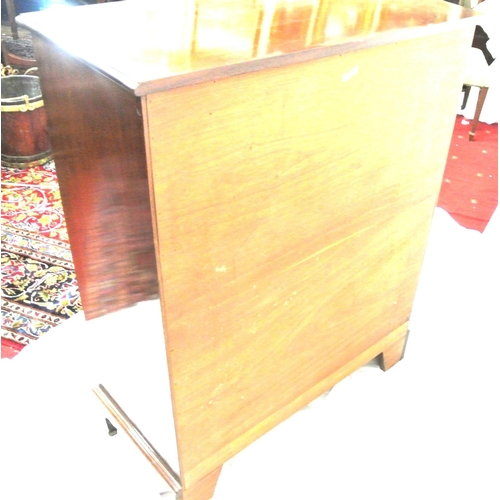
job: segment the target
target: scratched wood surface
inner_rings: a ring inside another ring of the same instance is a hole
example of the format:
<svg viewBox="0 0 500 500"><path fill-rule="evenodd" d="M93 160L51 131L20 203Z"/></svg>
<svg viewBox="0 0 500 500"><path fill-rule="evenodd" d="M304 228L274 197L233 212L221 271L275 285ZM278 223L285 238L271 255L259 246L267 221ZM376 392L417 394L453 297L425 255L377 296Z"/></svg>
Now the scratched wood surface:
<svg viewBox="0 0 500 500"><path fill-rule="evenodd" d="M151 176L161 294L181 468L186 487L190 487L264 432L347 373L345 366L356 367L386 349L389 366L394 343L401 348L414 296L432 214L439 191L461 82L462 51L471 41L471 32L455 32L177 89L145 96Z"/></svg>

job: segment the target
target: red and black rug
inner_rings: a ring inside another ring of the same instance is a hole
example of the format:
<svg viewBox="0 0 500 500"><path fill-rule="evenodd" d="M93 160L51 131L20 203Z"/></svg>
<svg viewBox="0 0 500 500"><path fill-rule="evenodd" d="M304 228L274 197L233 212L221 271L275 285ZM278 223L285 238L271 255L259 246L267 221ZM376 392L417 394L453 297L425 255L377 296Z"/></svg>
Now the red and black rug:
<svg viewBox="0 0 500 500"><path fill-rule="evenodd" d="M37 339L53 327L81 310L80 298L64 218L54 164L52 162L24 169L2 168L2 231L1 235L2 291L2 355L13 355L24 346Z"/></svg>

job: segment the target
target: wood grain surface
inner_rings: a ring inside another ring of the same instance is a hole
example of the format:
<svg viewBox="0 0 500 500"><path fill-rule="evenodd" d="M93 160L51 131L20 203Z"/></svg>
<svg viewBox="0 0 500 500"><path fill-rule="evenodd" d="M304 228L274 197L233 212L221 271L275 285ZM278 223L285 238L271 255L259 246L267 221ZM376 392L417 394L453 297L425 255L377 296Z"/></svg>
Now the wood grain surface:
<svg viewBox="0 0 500 500"><path fill-rule="evenodd" d="M82 303L87 320L156 296L158 289L149 198L143 129L140 100L129 91L65 53L40 36L34 36L34 44L38 62L41 85L48 116L50 134L65 216Z"/></svg>
<svg viewBox="0 0 500 500"><path fill-rule="evenodd" d="M429 37L149 95L145 100L162 303L182 476L187 487L204 477L227 459L346 374L346 365L354 369L387 349L388 360L395 342L402 348L450 140L463 66L463 52L472 39L472 30Z"/></svg>
<svg viewBox="0 0 500 500"><path fill-rule="evenodd" d="M438 0L294 0L187 0L171 2L149 0L141 2L113 2L97 5L85 5L70 9L49 9L39 12L22 14L16 19L20 25L36 31L71 51L74 56L99 69L140 96L177 87L211 81L231 76L342 54L456 29L466 23L474 23L474 11Z"/></svg>
<svg viewBox="0 0 500 500"><path fill-rule="evenodd" d="M120 2L23 16L24 25L37 32L35 46L70 239L85 312L90 318L160 294L184 500L207 500L213 493L221 467L229 458L356 369L379 355L386 370L401 358L431 220L439 192L461 86L466 52L475 29L469 11L441 2L348 1L356 20L351 22L337 2L301 2L298 10L277 2L250 16L237 9L272 3L208 1L163 4L163 14L174 6L179 17L153 16L136 2ZM126 14L119 23L108 23L117 11L151 16L144 24ZM102 41L98 27L107 23L115 36ZM130 39L132 20L147 38Z"/></svg>

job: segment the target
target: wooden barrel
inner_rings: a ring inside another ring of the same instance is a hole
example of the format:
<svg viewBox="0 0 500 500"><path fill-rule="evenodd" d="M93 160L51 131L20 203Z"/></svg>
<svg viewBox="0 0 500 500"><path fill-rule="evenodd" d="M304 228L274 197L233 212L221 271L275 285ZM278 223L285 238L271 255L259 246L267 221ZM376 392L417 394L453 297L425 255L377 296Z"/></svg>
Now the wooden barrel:
<svg viewBox="0 0 500 500"><path fill-rule="evenodd" d="M51 146L48 132L47 119L38 77L31 75L13 75L1 77L1 112L2 116L1 131L1 162L4 166L20 168L25 168L33 165L45 163L51 159Z"/></svg>

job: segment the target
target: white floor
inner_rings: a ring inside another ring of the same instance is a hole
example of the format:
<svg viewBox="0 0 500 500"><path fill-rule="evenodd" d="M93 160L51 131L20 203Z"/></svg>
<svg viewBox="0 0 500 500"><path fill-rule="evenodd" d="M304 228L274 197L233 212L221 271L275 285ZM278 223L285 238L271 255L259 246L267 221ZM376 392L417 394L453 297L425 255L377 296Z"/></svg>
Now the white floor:
<svg viewBox="0 0 500 500"><path fill-rule="evenodd" d="M224 466L213 500L345 500L367 498L390 500L452 500L459 499L498 500L500 496L500 365L497 360L500 345L499 292L500 219L498 211L483 234L460 227L442 210L437 208L411 323L411 333L405 359L385 374L371 363L337 385L333 390L244 450ZM177 463L167 396L160 400L155 395L168 393L162 336L154 325L158 318L158 304L153 302L88 323L77 315L10 360L0 361L1 392L0 497L5 500L58 499L159 500L168 488L120 429L117 436L109 437L105 423L106 412L90 388L102 382L170 463ZM145 329L137 319L138 308L152 316L151 328Z"/></svg>

